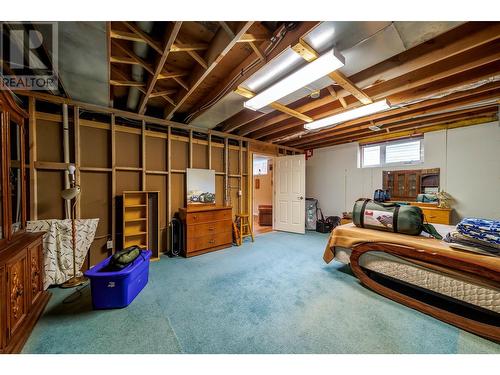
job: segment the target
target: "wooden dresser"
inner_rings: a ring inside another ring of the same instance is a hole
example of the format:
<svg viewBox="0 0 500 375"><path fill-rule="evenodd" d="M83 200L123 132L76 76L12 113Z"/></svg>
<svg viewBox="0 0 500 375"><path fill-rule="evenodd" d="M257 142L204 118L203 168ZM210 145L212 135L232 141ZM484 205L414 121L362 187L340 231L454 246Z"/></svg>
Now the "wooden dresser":
<svg viewBox="0 0 500 375"><path fill-rule="evenodd" d="M232 207L218 206L206 206L190 206L180 209L180 217L184 224L184 256L189 257L194 256L232 246Z"/></svg>
<svg viewBox="0 0 500 375"><path fill-rule="evenodd" d="M452 216L452 209L448 208L428 207L417 204L410 203L413 205L417 205L421 208L424 215L425 220L430 223L441 224L451 225L452 221L451 214Z"/></svg>

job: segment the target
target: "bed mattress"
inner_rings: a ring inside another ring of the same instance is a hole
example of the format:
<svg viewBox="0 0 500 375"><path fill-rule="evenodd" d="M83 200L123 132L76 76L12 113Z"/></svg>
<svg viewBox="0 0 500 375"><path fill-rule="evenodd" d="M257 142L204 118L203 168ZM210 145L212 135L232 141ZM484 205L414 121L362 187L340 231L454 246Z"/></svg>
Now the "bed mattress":
<svg viewBox="0 0 500 375"><path fill-rule="evenodd" d="M360 265L365 268L417 286L492 311L500 314L500 290L489 286L476 284L470 281L461 280L440 272L414 264L392 255L381 252L371 252L363 255L360 259ZM351 249L335 246L335 260L346 264L350 264Z"/></svg>

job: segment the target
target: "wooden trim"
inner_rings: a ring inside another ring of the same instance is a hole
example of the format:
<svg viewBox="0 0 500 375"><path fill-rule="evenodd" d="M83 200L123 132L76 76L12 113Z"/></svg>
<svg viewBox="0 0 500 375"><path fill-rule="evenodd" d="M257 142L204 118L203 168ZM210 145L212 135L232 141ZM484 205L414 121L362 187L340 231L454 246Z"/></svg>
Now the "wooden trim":
<svg viewBox="0 0 500 375"><path fill-rule="evenodd" d="M140 121L144 120L150 124L155 124L166 128L169 126L179 129L187 130L191 129L197 132L206 134L210 131L213 136L223 137L228 137L235 140L240 140L247 141L265 146L278 147L270 143L236 135L226 133L209 129L180 123L168 120L161 119L154 117L142 115L132 112L87 103L33 91L20 91L16 94L23 96L36 98L38 100L59 104L65 104L78 106L82 109L99 113L113 114L117 116ZM300 149L281 145L279 146L291 151L304 152ZM135 129L122 126L123 129L130 129L131 132L137 129ZM217 147L217 143L213 142L214 147Z"/></svg>
<svg viewBox="0 0 500 375"><path fill-rule="evenodd" d="M38 195L37 184L37 171L35 165L37 154L36 130L37 124L36 99L32 97L28 98L29 106L29 155L30 159L29 163L30 187L30 220L37 220Z"/></svg>
<svg viewBox="0 0 500 375"><path fill-rule="evenodd" d="M500 327L476 321L436 307L423 302L393 290L380 284L373 280L364 272L359 263L360 257L364 254L373 251L380 251L395 256L400 257L411 263L414 259L421 266L424 264L434 265L463 273L472 279L476 279L483 284L484 282L493 283L500 289L500 274L496 271L487 268L481 264L476 263L453 257L453 254L446 256L420 249L388 243L364 243L353 247L350 258L350 262L353 272L360 281L368 287L378 293L397 302L422 312L433 317L463 329L495 341L500 342Z"/></svg>
<svg viewBox="0 0 500 375"><path fill-rule="evenodd" d="M143 119L141 126L141 154L140 161L142 169L141 178L141 182L142 190L145 191L147 190L146 185L146 167L147 169L146 160L146 141L145 130L146 124L144 120Z"/></svg>

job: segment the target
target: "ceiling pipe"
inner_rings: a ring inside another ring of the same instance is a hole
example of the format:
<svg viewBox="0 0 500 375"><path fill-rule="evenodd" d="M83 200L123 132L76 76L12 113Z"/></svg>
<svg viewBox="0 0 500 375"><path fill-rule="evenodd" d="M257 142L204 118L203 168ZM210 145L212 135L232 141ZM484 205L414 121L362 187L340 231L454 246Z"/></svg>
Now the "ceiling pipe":
<svg viewBox="0 0 500 375"><path fill-rule="evenodd" d="M141 93L138 88L134 87L130 87L127 99L127 109L135 111L139 103ZM141 42L133 42L133 51L135 54L143 59L146 59L149 51L149 47L148 44ZM139 82L144 82L144 69L142 66L134 64L132 67L132 80ZM154 23L153 21L141 21L137 22L137 26L143 31L149 34L152 31Z"/></svg>

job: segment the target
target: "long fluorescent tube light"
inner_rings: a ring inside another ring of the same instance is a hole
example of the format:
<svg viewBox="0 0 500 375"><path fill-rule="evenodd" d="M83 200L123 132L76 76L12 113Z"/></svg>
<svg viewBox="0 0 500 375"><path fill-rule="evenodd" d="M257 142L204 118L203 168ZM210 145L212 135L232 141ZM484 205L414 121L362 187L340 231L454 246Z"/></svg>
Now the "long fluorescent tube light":
<svg viewBox="0 0 500 375"><path fill-rule="evenodd" d="M362 117L368 115L383 111L391 108L390 102L386 99L380 101L357 108L350 110L337 114L320 119L304 125L304 129L312 130L332 125Z"/></svg>
<svg viewBox="0 0 500 375"><path fill-rule="evenodd" d="M255 96L244 103L244 107L254 110L258 110L275 101L288 95L298 90L336 70L343 66L345 61L344 57L334 49L333 49L281 80Z"/></svg>

